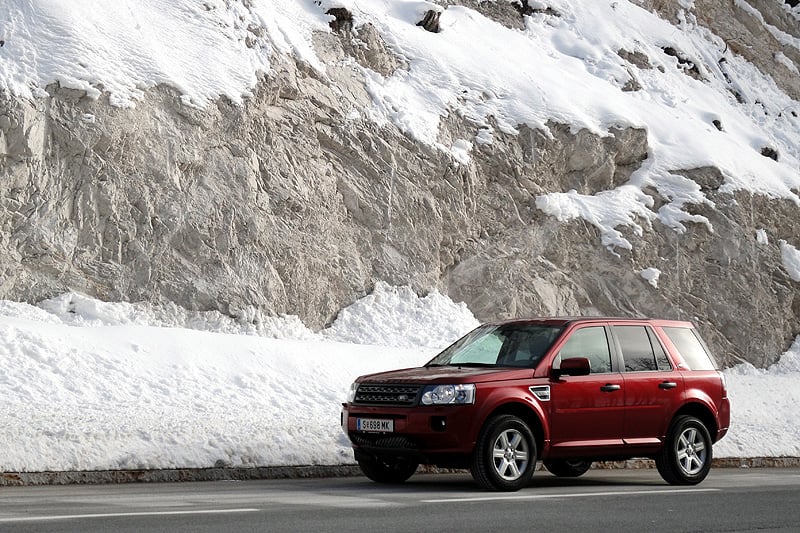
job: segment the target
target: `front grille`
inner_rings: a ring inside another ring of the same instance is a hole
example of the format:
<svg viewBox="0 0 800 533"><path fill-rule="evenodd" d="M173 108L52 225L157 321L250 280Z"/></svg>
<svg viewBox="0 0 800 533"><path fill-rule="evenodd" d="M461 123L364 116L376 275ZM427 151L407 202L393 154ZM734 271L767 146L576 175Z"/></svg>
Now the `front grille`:
<svg viewBox="0 0 800 533"><path fill-rule="evenodd" d="M414 406L422 386L416 385L373 384L372 384L361 384L358 388L353 403L357 405Z"/></svg>
<svg viewBox="0 0 800 533"><path fill-rule="evenodd" d="M404 436L390 436L376 435L357 433L349 433L351 441L358 446L364 447L375 448L399 450L414 450L418 449L417 444L409 438Z"/></svg>

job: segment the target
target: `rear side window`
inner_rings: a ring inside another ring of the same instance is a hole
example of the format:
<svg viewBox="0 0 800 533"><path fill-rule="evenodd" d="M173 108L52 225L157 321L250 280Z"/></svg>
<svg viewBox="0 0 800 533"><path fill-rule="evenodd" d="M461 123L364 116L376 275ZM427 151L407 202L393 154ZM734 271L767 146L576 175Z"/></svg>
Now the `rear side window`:
<svg viewBox="0 0 800 533"><path fill-rule="evenodd" d="M717 370L717 363L706 349L694 330L689 328L669 327L664 327L663 329L678 351L688 365L690 370Z"/></svg>
<svg viewBox="0 0 800 533"><path fill-rule="evenodd" d="M663 371L668 371L672 370L671 364L664 350L655 334L651 328L646 328L655 356L658 370Z"/></svg>
<svg viewBox="0 0 800 533"><path fill-rule="evenodd" d="M622 352L625 368L627 372L650 371L666 371L671 369L665 353L655 336L646 326L613 326L614 335L619 343Z"/></svg>

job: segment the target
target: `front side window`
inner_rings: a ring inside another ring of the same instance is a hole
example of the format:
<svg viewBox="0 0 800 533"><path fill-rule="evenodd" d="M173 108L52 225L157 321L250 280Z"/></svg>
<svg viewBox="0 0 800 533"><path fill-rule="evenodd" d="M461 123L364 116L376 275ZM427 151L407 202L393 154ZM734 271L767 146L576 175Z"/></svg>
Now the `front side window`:
<svg viewBox="0 0 800 533"><path fill-rule="evenodd" d="M612 371L610 351L604 326L594 326L579 329L573 332L562 348L553 364L553 368L560 368L560 360L577 357L589 359L591 373L606 373Z"/></svg>
<svg viewBox="0 0 800 533"><path fill-rule="evenodd" d="M505 325L490 325L480 326L446 349L429 362L426 366L487 366L533 368L538 364L564 329L560 327L536 324L509 324Z"/></svg>

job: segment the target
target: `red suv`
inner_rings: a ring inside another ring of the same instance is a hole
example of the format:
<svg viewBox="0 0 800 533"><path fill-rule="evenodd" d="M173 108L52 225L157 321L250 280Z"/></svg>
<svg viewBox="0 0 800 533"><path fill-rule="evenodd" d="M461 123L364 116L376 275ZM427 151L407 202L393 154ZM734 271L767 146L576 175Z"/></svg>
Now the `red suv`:
<svg viewBox="0 0 800 533"><path fill-rule="evenodd" d="M728 430L730 411L724 377L691 322L663 320L606 318L538 318L484 324L451 345L423 367L360 376L352 386L347 403L343 404L342 425L351 440L358 464L367 477L381 483L402 483L422 464L470 469L475 480L487 490L517 491L529 482L538 459L555 476L576 477L588 471L592 461L652 457L663 479L672 484L697 484L705 478L711 466L712 444L722 438Z"/></svg>

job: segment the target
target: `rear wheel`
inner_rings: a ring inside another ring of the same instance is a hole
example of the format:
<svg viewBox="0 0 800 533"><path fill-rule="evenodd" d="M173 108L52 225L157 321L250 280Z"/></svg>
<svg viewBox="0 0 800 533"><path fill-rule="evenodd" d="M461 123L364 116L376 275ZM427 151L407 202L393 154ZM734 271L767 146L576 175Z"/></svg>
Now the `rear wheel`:
<svg viewBox="0 0 800 533"><path fill-rule="evenodd" d="M537 456L536 443L530 428L518 417L511 415L499 415L489 420L481 430L473 456L471 472L477 483L485 489L496 491L516 491L527 485L534 471Z"/></svg>
<svg viewBox="0 0 800 533"><path fill-rule="evenodd" d="M403 483L413 475L417 469L419 463L384 459L376 459L378 460L359 459L358 464L365 476L375 482L387 484L396 484Z"/></svg>
<svg viewBox="0 0 800 533"><path fill-rule="evenodd" d="M547 470L556 476L561 477L579 477L588 471L592 464L592 461L557 459L551 459L549 460L544 460L543 463Z"/></svg>
<svg viewBox="0 0 800 533"><path fill-rule="evenodd" d="M682 485L692 485L700 483L707 475L710 469L712 460L712 442L708 431L704 424L697 418L686 415L681 415L673 420L667 435L666 441L664 446L655 459L658 470L663 479L671 484Z"/></svg>

